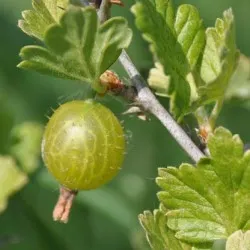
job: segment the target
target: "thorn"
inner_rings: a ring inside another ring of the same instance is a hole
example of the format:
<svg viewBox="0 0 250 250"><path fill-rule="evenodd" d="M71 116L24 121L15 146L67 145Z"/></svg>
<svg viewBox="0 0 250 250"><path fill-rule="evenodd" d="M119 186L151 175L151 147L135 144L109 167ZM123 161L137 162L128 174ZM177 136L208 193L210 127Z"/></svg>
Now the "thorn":
<svg viewBox="0 0 250 250"><path fill-rule="evenodd" d="M210 153L208 148L207 146L204 150L204 153L208 156L210 156Z"/></svg>
<svg viewBox="0 0 250 250"><path fill-rule="evenodd" d="M138 114L137 116L140 120L144 121L148 121L149 120L145 113L140 113L142 114Z"/></svg>
<svg viewBox="0 0 250 250"><path fill-rule="evenodd" d="M60 6L57 6L58 8L65 11L66 9Z"/></svg>
<svg viewBox="0 0 250 250"><path fill-rule="evenodd" d="M137 106L133 106L131 107L126 111L122 113L123 115L130 114L137 114L142 112L142 110Z"/></svg>
<svg viewBox="0 0 250 250"><path fill-rule="evenodd" d="M126 111L122 113L123 115L130 114L136 114L139 119L144 121L148 121L151 120L147 117L146 113L139 107L137 106L133 106Z"/></svg>

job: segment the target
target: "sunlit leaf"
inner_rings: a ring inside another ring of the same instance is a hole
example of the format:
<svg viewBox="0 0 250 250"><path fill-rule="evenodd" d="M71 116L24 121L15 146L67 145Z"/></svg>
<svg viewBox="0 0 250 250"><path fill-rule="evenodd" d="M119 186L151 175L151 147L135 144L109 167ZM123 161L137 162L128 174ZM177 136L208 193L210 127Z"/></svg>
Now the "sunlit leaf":
<svg viewBox="0 0 250 250"><path fill-rule="evenodd" d="M175 237L175 232L168 228L167 223L167 218L165 215L166 211L164 211L164 207L163 206L158 210L154 210L153 214L149 211L144 211L144 213L139 215L139 218L140 222L146 233L148 242L153 250L166 250L164 249L173 250L190 250L193 248L181 242Z"/></svg>
<svg viewBox="0 0 250 250"><path fill-rule="evenodd" d="M183 51L188 61L189 66L192 71L195 67L198 59L203 51L203 48L205 44L205 32L202 19L200 17L198 10L194 6L185 4L186 5L180 5L177 11L175 19L175 23L174 25L178 43L180 44Z"/></svg>
<svg viewBox="0 0 250 250"><path fill-rule="evenodd" d="M159 95L160 96L169 97L169 93L170 77L166 75L165 75L163 67L160 63L155 63L155 68L152 68L149 73L148 82L149 86L155 90L155 94Z"/></svg>
<svg viewBox="0 0 250 250"><path fill-rule="evenodd" d="M68 6L69 2L68 0L32 0L32 2L33 10L26 10L22 12L23 20L19 20L18 26L27 34L31 36L33 36L41 40L43 40L45 35L46 30L53 24L58 23L60 18Z"/></svg>
<svg viewBox="0 0 250 250"><path fill-rule="evenodd" d="M46 48L38 46L27 46L22 49L20 54L23 60L18 66L22 68L34 70L44 74L52 75L57 77L78 80L89 83L97 91L102 93L105 91L105 87L99 83L99 76L112 65L118 58L122 49L128 47L132 34L127 25L127 21L121 17L116 17L112 18L100 26L95 9L90 7L84 9L77 7L70 7L62 17L59 24L52 25L47 31L44 38Z"/></svg>
<svg viewBox="0 0 250 250"><path fill-rule="evenodd" d="M237 64L239 53L236 46L235 35L235 22L233 13L231 8L223 13L223 19L217 19L216 23L214 28L208 28L206 31L206 46L204 52L203 59L201 65L201 77L204 81L198 89L198 93L200 97L198 103L207 103L215 100L223 96L229 83L229 81L234 71Z"/></svg>
<svg viewBox="0 0 250 250"><path fill-rule="evenodd" d="M166 75L164 72L163 66L158 62L155 62L155 67L150 70L148 79L148 83L151 88L155 90L155 94L159 96L166 97L170 97L171 95L171 89L170 87L171 77ZM189 73L186 78L189 84L190 88L190 101L192 102L197 100L198 98L198 93L197 95L195 80L192 74L193 73Z"/></svg>
<svg viewBox="0 0 250 250"><path fill-rule="evenodd" d="M171 94L171 109L177 118L181 116L187 111L190 101L190 87L186 79L188 73L196 67L197 61L204 47L205 37L203 25L196 8L190 5L181 5L178 9L175 15L171 1L162 1L158 0L154 1L146 0L140 0L133 6L132 11L136 18L136 25L143 34L143 37L150 43L151 49L156 54L156 60L160 62L163 66L165 74L171 76L170 86L165 94L167 95ZM162 82L160 86L156 86L157 82L154 85L157 91L162 88ZM163 95L162 90L159 94Z"/></svg>
<svg viewBox="0 0 250 250"><path fill-rule="evenodd" d="M212 158L202 158L196 167L189 164L183 164L178 168L169 167L160 169L157 184L163 189L158 194L159 199L168 210L167 214L168 220L167 225L176 232L175 236L179 239L194 244L208 243L212 244L214 240L226 238L235 231L241 229L246 230L250 228L250 212L248 202L250 198L250 151L244 153L243 148L243 144L238 135L232 136L230 132L223 128L218 128L213 135L209 136L208 147Z"/></svg>

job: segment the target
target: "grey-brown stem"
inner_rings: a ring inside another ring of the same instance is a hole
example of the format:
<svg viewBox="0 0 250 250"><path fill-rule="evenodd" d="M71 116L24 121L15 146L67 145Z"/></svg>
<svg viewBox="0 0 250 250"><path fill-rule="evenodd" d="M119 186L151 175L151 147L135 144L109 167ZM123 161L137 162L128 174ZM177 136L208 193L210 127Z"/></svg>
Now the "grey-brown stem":
<svg viewBox="0 0 250 250"><path fill-rule="evenodd" d="M166 110L160 103L148 87L145 81L140 74L130 59L128 55L124 49L119 57L119 61L126 71L137 90L137 95L136 100L139 105L145 110L150 112L160 121L175 139L179 144L196 163L205 155L201 151L190 138ZM101 22L106 21L109 17L110 9L109 0L102 0L102 3L98 11L98 15Z"/></svg>
<svg viewBox="0 0 250 250"><path fill-rule="evenodd" d="M126 71L137 90L137 94L136 101L144 110L148 111L154 115L164 126L179 144L186 152L194 162L198 162L204 155L182 128L178 124L172 117L168 112L159 102L155 96L147 86L145 81L140 74L130 59L128 55L124 49L119 58L120 63ZM102 0L102 3L98 11L98 15L101 22L106 21L109 17L110 9L109 0Z"/></svg>
<svg viewBox="0 0 250 250"><path fill-rule="evenodd" d="M136 101L146 110L153 114L167 129L179 144L195 162L198 162L204 155L191 139L166 110L159 102L155 96L147 86L144 80L141 76L125 51L122 51L121 56L120 54L119 60L122 65L128 74L137 90L137 94Z"/></svg>

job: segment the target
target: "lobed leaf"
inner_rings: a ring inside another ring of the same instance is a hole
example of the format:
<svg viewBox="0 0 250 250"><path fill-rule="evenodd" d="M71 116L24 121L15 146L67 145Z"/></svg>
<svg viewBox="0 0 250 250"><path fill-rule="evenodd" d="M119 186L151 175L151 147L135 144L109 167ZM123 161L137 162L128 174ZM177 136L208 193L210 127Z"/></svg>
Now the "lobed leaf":
<svg viewBox="0 0 250 250"><path fill-rule="evenodd" d="M105 87L99 83L99 76L112 65L116 61L120 54L122 49L127 48L131 40L132 34L127 25L127 21L121 17L112 18L100 26L95 9L90 7L84 8L71 7L65 12L60 20L60 24L53 24L46 32L44 38L46 48L38 46L27 46L22 49L20 53L23 60L17 67L31 69L41 73L63 78L78 80L89 83L97 91L102 93L105 91Z"/></svg>
<svg viewBox="0 0 250 250"><path fill-rule="evenodd" d="M139 218L140 222L146 233L148 242L153 250L166 250L164 249L173 250L189 250L193 249L189 246L185 244L180 242L175 236L175 232L168 228L167 223L167 219L165 215L165 210L163 206L158 210L154 210L153 214L149 211L144 211L144 213L139 215Z"/></svg>
<svg viewBox="0 0 250 250"><path fill-rule="evenodd" d="M170 229L176 231L175 237L187 243L194 244L198 247L203 243L212 244L215 240L226 238L238 229L247 230L250 228L250 214L248 202L250 198L250 151L244 153L243 148L243 144L238 135L233 135L227 130L220 127L209 138L208 143L208 147L211 157L201 159L196 168L189 164L182 164L179 169L171 167L159 169L159 176L156 183L163 189L158 194L159 201L168 209L167 215L168 219L167 224Z"/></svg>
<svg viewBox="0 0 250 250"><path fill-rule="evenodd" d="M158 13L160 13L163 18L171 30L174 32L174 20L175 16L173 3L172 0L159 0L155 1L155 6Z"/></svg>
<svg viewBox="0 0 250 250"><path fill-rule="evenodd" d="M9 156L0 156L0 180L2 188L1 187L0 194L0 213L4 211L6 209L9 197L23 187L28 181L28 179L26 175L20 171L16 165L15 161Z"/></svg>
<svg viewBox="0 0 250 250"><path fill-rule="evenodd" d="M185 4L180 6L177 11L175 19L175 30L177 38L177 42L180 44L182 49L189 64L190 69L193 70L195 69L197 62L203 50L205 43L205 33L202 19L200 18L198 10L194 6Z"/></svg>
<svg viewBox="0 0 250 250"><path fill-rule="evenodd" d="M170 77L166 75L165 75L163 67L160 63L156 62L155 65L155 67L151 69L149 73L148 82L149 86L155 90L155 94L159 96L168 97L169 97L169 93Z"/></svg>
<svg viewBox="0 0 250 250"><path fill-rule="evenodd" d="M26 10L22 12L22 14L23 20L19 20L18 25L22 30L22 31L31 36L38 38L39 40L43 40L47 29L52 25L59 22L60 18L63 14L69 3L69 0L32 0L32 2L33 10Z"/></svg>
<svg viewBox="0 0 250 250"><path fill-rule="evenodd" d="M229 81L234 71L237 64L239 53L236 46L235 35L235 23L233 13L231 8L223 13L223 19L217 19L214 28L208 28L206 31L206 45L202 61L201 66L200 74L203 81L198 89L198 93L200 97L198 101L200 103L208 103L222 97L227 89Z"/></svg>
<svg viewBox="0 0 250 250"><path fill-rule="evenodd" d="M175 16L171 1L155 0L157 1L144 0L140 0L133 6L132 11L136 18L136 24L139 30L143 33L143 37L150 43L151 49L156 54L156 60L160 62L163 66L165 74L171 76L170 86L164 94L167 95L171 94L171 109L177 118L181 116L187 111L190 101L190 87L186 79L188 73L194 69L204 46L205 38L203 25L196 8L190 5L180 5ZM157 81L153 84L157 90L162 87L157 85Z"/></svg>

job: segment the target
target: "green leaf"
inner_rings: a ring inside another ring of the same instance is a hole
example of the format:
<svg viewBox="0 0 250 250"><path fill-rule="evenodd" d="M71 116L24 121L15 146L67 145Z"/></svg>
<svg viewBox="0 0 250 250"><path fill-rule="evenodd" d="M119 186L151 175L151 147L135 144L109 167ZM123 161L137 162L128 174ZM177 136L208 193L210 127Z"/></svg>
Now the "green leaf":
<svg viewBox="0 0 250 250"><path fill-rule="evenodd" d="M168 97L169 97L169 93L170 77L166 75L165 75L163 67L160 63L156 62L155 64L155 68L152 68L149 73L148 82L149 86L155 90L155 94L159 96Z"/></svg>
<svg viewBox="0 0 250 250"><path fill-rule="evenodd" d="M198 10L194 6L185 4L180 6L177 11L175 19L175 23L174 25L178 43L180 44L183 51L192 71L196 66L197 62L203 50L205 43L205 33L202 19L200 18Z"/></svg>
<svg viewBox="0 0 250 250"><path fill-rule="evenodd" d="M250 59L242 54L241 53L237 67L231 79L230 80L227 90L226 89L225 99L228 100L235 98L243 101L245 100L249 100L250 98Z"/></svg>
<svg viewBox="0 0 250 250"><path fill-rule="evenodd" d="M67 10L62 17L59 24L52 25L47 31L44 38L45 44L48 49L38 46L27 46L22 49L20 54L23 60L17 67L31 69L44 74L52 75L57 77L78 80L89 83L97 91L102 93L105 91L105 87L99 83L99 76L112 65L119 57L121 50L128 47L132 37L131 31L127 25L127 21L121 17L116 17L112 18L100 26L95 9L90 7L84 8L71 7Z"/></svg>
<svg viewBox="0 0 250 250"><path fill-rule="evenodd" d="M186 79L187 75L196 67L197 62L205 43L205 37L203 25L196 8L190 5L181 5L178 9L175 18L171 1L156 0L155 2L148 0L140 0L131 8L136 18L136 24L139 30L143 33L143 37L150 43L151 49L156 54L156 60L160 62L163 66L165 74L171 76L171 84L166 95L171 94L171 109L176 117L181 117L188 109L190 101L190 87ZM157 90L162 86L157 86Z"/></svg>
<svg viewBox="0 0 250 250"><path fill-rule="evenodd" d="M214 28L208 28L206 31L206 46L204 52L203 58L200 71L202 80L204 81L198 89L198 93L200 97L198 101L200 103L208 103L217 99L223 97L228 85L230 79L234 71L237 64L239 53L236 46L235 35L235 22L233 13L231 8L223 13L223 19L217 19Z"/></svg>
<svg viewBox="0 0 250 250"><path fill-rule="evenodd" d="M201 159L196 168L189 164L182 164L179 169L172 167L160 169L157 184L163 189L158 194L159 201L169 210L167 213L168 220L167 225L176 232L175 236L179 239L198 246L202 243L212 244L213 240L226 238L237 230L241 229L246 230L250 228L250 212L249 208L250 190L250 151L244 153L243 148L243 144L238 135L233 135L227 130L220 127L209 138L208 143L208 147L211 157Z"/></svg>
<svg viewBox="0 0 250 250"><path fill-rule="evenodd" d="M31 122L26 122L20 125L15 126L11 132L11 139L10 152L15 159L22 168L24 172L28 173L32 173L38 168L40 160L41 149L41 145L43 132L43 126L37 123Z"/></svg>
<svg viewBox="0 0 250 250"><path fill-rule="evenodd" d="M155 94L159 96L165 97L169 97L171 96L171 92L170 83L171 78L164 73L164 70L162 65L158 62L155 62L155 67L150 70L148 79L148 83L151 88L155 90ZM193 73L189 73L186 78L190 86L190 92L191 90L190 97L190 101L192 102L197 100L198 96L197 94L195 80L192 74Z"/></svg>
<svg viewBox="0 0 250 250"><path fill-rule="evenodd" d="M240 230L235 232L228 238L226 245L226 250L246 250L250 249L250 231L248 231L244 233Z"/></svg>
<svg viewBox="0 0 250 250"><path fill-rule="evenodd" d="M80 7L87 6L88 5L88 1L86 0L69 0L69 3L76 6L82 6Z"/></svg>
<svg viewBox="0 0 250 250"><path fill-rule="evenodd" d="M173 250L191 250L191 247L185 244L180 242L175 236L175 235L174 231L170 230L167 225L167 219L165 215L164 207L163 206L158 210L154 210L153 214L149 211L144 211L144 213L139 215L139 218L140 222L146 233L148 242L153 250L166 250L164 249Z"/></svg>
<svg viewBox="0 0 250 250"><path fill-rule="evenodd" d="M28 181L27 176L19 170L15 163L15 162L11 157L7 156L0 156L0 181L1 185L0 194L0 213L4 211L5 210L7 206L8 198L14 193L21 189Z"/></svg>
<svg viewBox="0 0 250 250"><path fill-rule="evenodd" d="M22 14L23 20L19 20L18 25L23 31L24 32L29 35L37 38L41 40L43 40L45 35L46 30L52 25L59 22L60 17L61 17L65 10L68 6L69 2L68 0L32 0L32 2L33 10L26 10L22 12Z"/></svg>
<svg viewBox="0 0 250 250"><path fill-rule="evenodd" d="M175 16L173 3L172 0L159 0L155 1L155 7L157 12L160 13L163 18L171 30L174 32L174 20Z"/></svg>

